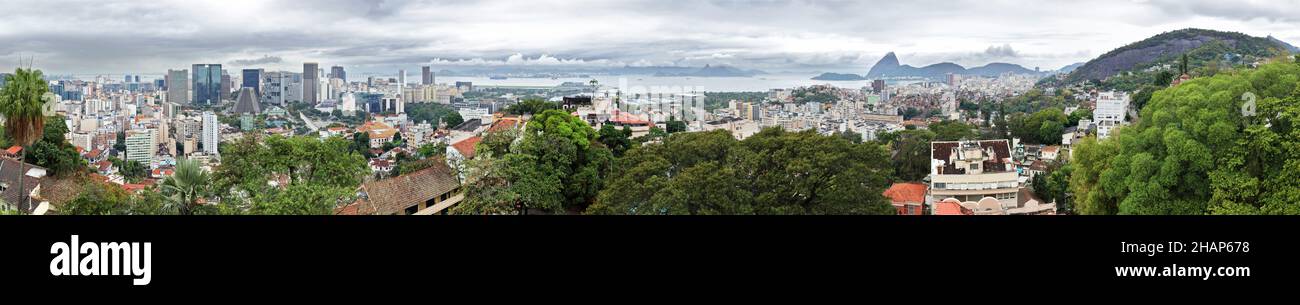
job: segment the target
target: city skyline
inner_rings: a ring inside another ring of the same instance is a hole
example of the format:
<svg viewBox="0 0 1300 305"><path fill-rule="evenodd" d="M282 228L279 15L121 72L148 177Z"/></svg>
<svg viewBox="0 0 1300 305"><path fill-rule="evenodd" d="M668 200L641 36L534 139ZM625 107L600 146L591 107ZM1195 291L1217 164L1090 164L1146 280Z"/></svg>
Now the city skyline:
<svg viewBox="0 0 1300 305"><path fill-rule="evenodd" d="M1242 32L1254 36L1273 36L1291 43L1300 40L1300 1L1251 1L1233 4L1204 1L1117 0L1100 3L945 1L941 2L825 1L542 1L523 3L499 1L337 1L314 2L310 11L286 1L94 1L5 1L10 10L0 16L0 68L12 68L20 57L35 57L36 66L52 74L100 74L123 73L157 75L197 63L215 63L232 69L253 68L293 71L305 62L344 66L357 75L386 74L430 64L436 70L480 67L577 68L726 65L770 71L830 71L863 73L886 52L896 52L905 64L922 65L948 61L967 66L1006 62L1049 70L1087 60L1118 47L1161 32L1193 27Z"/></svg>

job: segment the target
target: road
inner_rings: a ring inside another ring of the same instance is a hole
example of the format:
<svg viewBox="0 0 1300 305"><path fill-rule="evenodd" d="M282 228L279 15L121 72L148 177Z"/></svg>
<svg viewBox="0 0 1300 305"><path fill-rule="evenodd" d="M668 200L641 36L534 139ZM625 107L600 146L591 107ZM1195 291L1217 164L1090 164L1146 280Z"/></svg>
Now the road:
<svg viewBox="0 0 1300 305"><path fill-rule="evenodd" d="M299 111L299 115L302 120L303 120L305 124L311 131L315 132L319 130L319 129L314 122L303 113Z"/></svg>

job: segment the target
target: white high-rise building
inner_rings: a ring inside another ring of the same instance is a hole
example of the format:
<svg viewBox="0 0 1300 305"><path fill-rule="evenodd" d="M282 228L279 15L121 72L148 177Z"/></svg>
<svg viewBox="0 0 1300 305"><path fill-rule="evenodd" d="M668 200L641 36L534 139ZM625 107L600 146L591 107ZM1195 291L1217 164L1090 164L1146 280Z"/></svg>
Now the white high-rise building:
<svg viewBox="0 0 1300 305"><path fill-rule="evenodd" d="M155 129L148 129L146 130L132 130L128 132L126 139L126 161L135 161L147 166L152 161L154 154L157 150L157 146L155 140Z"/></svg>
<svg viewBox="0 0 1300 305"><path fill-rule="evenodd" d="M203 125L202 134L202 139L203 151L212 155L217 155L220 138L219 122L216 115L213 112L209 111L203 113L203 117L202 121Z"/></svg>
<svg viewBox="0 0 1300 305"><path fill-rule="evenodd" d="M407 83L406 74L406 70L402 69L400 70L399 71L398 78L398 82L399 88L404 87Z"/></svg>
<svg viewBox="0 0 1300 305"><path fill-rule="evenodd" d="M1094 112L1093 122L1096 123L1098 130L1098 139L1105 139L1111 134L1113 129L1119 127L1125 123L1128 110L1129 98L1124 92L1104 92L1099 95Z"/></svg>

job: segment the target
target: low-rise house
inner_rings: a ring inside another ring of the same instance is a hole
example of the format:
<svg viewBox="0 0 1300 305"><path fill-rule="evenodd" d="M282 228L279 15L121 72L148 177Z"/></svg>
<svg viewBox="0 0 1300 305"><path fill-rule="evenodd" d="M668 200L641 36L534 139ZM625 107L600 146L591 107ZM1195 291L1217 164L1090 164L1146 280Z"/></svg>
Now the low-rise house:
<svg viewBox="0 0 1300 305"><path fill-rule="evenodd" d="M924 215L924 207L926 200L926 195L928 187L924 184L918 183L895 183L882 194L889 198L898 215Z"/></svg>
<svg viewBox="0 0 1300 305"><path fill-rule="evenodd" d="M386 173L391 172L394 166L393 162L386 159L382 159L376 158L369 161L369 165L373 173L374 172L379 172Z"/></svg>
<svg viewBox="0 0 1300 305"><path fill-rule="evenodd" d="M1017 206L1007 210L1007 214L1012 215L1055 215L1057 211L1056 203L1046 203L1033 194L1028 188L1020 188L1018 198Z"/></svg>
<svg viewBox="0 0 1300 305"><path fill-rule="evenodd" d="M359 188L359 200L334 210L336 214L345 215L422 215L445 214L447 209L461 202L464 198L463 189L451 168L440 163L433 163L430 167L401 176L365 183Z"/></svg>
<svg viewBox="0 0 1300 305"><path fill-rule="evenodd" d="M1043 161L1056 161L1060 152L1061 146L1052 145L1050 146L1046 146L1041 149L1039 153L1039 159Z"/></svg>
<svg viewBox="0 0 1300 305"><path fill-rule="evenodd" d="M0 211L19 211L23 214L43 215L49 210L49 203L41 195L41 187L47 172L45 168L22 162L12 158L0 158Z"/></svg>
<svg viewBox="0 0 1300 305"><path fill-rule="evenodd" d="M461 173L460 177L462 180L466 169L466 161L475 158L477 144L482 141L482 137L474 136L449 145L446 149L446 159L447 165Z"/></svg>
<svg viewBox="0 0 1300 305"><path fill-rule="evenodd" d="M9 148L4 150L0 150L0 157L11 158L15 158L15 159L19 157L22 150L21 146L14 145Z"/></svg>

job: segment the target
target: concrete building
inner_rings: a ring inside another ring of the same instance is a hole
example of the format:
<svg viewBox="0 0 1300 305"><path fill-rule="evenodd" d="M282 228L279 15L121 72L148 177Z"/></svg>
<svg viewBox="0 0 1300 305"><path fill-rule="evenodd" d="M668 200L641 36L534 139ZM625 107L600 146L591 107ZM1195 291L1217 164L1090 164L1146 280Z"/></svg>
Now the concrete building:
<svg viewBox="0 0 1300 305"><path fill-rule="evenodd" d="M422 80L421 85L433 85L435 80L434 75L432 71L430 66L422 66Z"/></svg>
<svg viewBox="0 0 1300 305"><path fill-rule="evenodd" d="M311 105L314 105L320 102L319 95L321 79L319 75L319 64L314 62L308 62L303 64L302 85L302 101Z"/></svg>
<svg viewBox="0 0 1300 305"><path fill-rule="evenodd" d="M126 160L138 162L143 165L148 166L153 159L157 150L156 135L156 130L152 129L144 130L132 130L127 132L126 141Z"/></svg>
<svg viewBox="0 0 1300 305"><path fill-rule="evenodd" d="M261 107L254 88L245 87L240 89L235 107L234 108L234 112L238 114L250 114L255 115L261 113Z"/></svg>
<svg viewBox="0 0 1300 305"><path fill-rule="evenodd" d="M165 82L167 85L167 97L166 102L172 104L181 105L188 104L190 96L189 89L190 83L188 78L189 74L189 70L170 70L169 68L165 77Z"/></svg>
<svg viewBox="0 0 1300 305"><path fill-rule="evenodd" d="M930 198L935 201L952 198L962 202L978 203L987 198L992 198L1005 208L1017 207L1017 196L1019 186L1018 175L1015 169L1008 140L983 140L981 141L954 141L932 142L930 185Z"/></svg>
<svg viewBox="0 0 1300 305"><path fill-rule="evenodd" d="M1097 127L1097 131L1098 139L1104 139L1110 136L1112 130L1124 124L1128 110L1129 96L1122 92L1102 92L1097 99L1093 120Z"/></svg>
<svg viewBox="0 0 1300 305"><path fill-rule="evenodd" d="M189 117L180 117L175 121L176 129L175 134L178 139L197 138L201 136L202 130L202 123L199 118ZM194 151L186 150L186 152L192 152Z"/></svg>
<svg viewBox="0 0 1300 305"><path fill-rule="evenodd" d="M215 113L209 111L203 113L202 120L202 137L203 152L213 155L218 155L218 147L220 140L220 132L218 119Z"/></svg>

